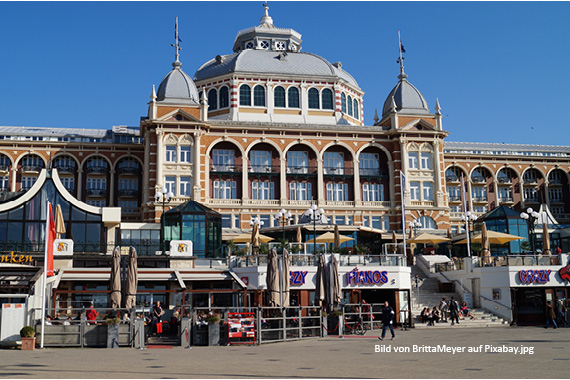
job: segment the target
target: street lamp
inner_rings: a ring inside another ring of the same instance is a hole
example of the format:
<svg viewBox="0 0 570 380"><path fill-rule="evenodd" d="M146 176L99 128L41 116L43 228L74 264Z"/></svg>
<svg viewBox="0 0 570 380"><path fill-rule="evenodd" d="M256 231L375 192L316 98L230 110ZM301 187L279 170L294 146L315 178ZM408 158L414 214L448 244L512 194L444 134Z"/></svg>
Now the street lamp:
<svg viewBox="0 0 570 380"><path fill-rule="evenodd" d="M313 203L309 209L305 211L306 215L311 219L309 220L313 223L314 237L314 247L313 254L316 254L316 223L319 219L322 223L323 218L325 218L324 214L324 210L322 208L318 209L316 205L314 204Z"/></svg>
<svg viewBox="0 0 570 380"><path fill-rule="evenodd" d="M162 199L162 206L161 225L162 239L161 243L162 247L162 255L165 256L165 233L164 231L165 205L170 202L174 195L172 191L168 191L168 190L165 186L160 190L156 190L155 197L157 203Z"/></svg>
<svg viewBox="0 0 570 380"><path fill-rule="evenodd" d="M287 212L283 207L275 216L275 220L277 221L278 225L281 225L282 227L283 238L283 242L285 242L285 226L289 224L292 218L292 216L291 212Z"/></svg>
<svg viewBox="0 0 570 380"><path fill-rule="evenodd" d="M533 255L535 250L534 231L535 223L539 217L539 213L535 211L529 207L526 211L521 212L520 217L527 222L528 230L528 234L530 246Z"/></svg>
<svg viewBox="0 0 570 380"><path fill-rule="evenodd" d="M422 227L422 225L419 221L415 220L408 222L408 224L409 228L413 230L413 232L414 238L417 234L417 230Z"/></svg>
<svg viewBox="0 0 570 380"><path fill-rule="evenodd" d="M466 224L465 225L467 240L467 247L468 257L471 257L470 238L470 228L469 223L472 222L477 219L477 216L469 211L466 211L461 217L462 221Z"/></svg>

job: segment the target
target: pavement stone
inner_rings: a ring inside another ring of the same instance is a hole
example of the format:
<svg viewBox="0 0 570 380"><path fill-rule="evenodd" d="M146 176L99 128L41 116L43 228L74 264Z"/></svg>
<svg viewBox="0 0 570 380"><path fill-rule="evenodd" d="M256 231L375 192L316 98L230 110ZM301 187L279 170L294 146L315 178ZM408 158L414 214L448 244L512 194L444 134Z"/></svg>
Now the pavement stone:
<svg viewBox="0 0 570 380"><path fill-rule="evenodd" d="M138 350L133 348L106 349L86 348L51 348L32 351L0 350L0 378L28 379L79 378L85 379L134 378L229 378L244 379L267 378L506 378L568 378L570 338L570 329L547 329L536 327L505 327L488 329L445 329L396 331L396 339L391 342L389 331L384 341L377 340L380 331L367 332L365 336L330 337L268 344L257 346L231 346L153 349ZM488 345L497 348L531 347L533 354L518 354L502 352L469 353L467 348ZM464 347L464 353L428 352L413 352L413 346ZM377 352L390 347L391 352ZM411 352L395 352L398 348Z"/></svg>

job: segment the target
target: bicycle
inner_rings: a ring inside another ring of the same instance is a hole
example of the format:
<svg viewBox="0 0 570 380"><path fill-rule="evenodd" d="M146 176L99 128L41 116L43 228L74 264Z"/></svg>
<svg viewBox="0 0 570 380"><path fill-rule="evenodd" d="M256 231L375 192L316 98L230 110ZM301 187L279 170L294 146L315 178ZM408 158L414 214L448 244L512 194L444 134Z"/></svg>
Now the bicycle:
<svg viewBox="0 0 570 380"><path fill-rule="evenodd" d="M346 331L350 334L357 335L364 335L366 332L363 325L363 321L361 317L359 316L354 323L355 323L355 327L352 327L345 322L345 326L349 329Z"/></svg>

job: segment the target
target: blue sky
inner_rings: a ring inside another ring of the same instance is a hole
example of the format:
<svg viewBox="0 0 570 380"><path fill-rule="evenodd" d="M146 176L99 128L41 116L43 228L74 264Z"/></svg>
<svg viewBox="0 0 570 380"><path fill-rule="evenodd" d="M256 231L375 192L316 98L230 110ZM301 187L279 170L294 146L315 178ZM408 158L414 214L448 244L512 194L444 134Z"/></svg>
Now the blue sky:
<svg viewBox="0 0 570 380"><path fill-rule="evenodd" d="M567 25L570 2L302 2L269 1L270 13L276 26L295 29L303 35L303 51L319 54L331 62L342 61L344 69L353 75L364 92L365 122L372 125L375 108L381 109L387 95L397 82L398 29L406 50L404 67L410 81L423 93L432 111L438 97L444 114L444 129L451 133L447 140L565 145L570 144L569 111L570 63L570 29ZM0 125L107 129L114 125L138 126L140 116L145 116L152 84L158 85L171 68L174 19L179 16L183 69L191 76L205 62L219 54L230 54L237 31L259 24L263 12L262 1L243 2L0 2L1 80Z"/></svg>

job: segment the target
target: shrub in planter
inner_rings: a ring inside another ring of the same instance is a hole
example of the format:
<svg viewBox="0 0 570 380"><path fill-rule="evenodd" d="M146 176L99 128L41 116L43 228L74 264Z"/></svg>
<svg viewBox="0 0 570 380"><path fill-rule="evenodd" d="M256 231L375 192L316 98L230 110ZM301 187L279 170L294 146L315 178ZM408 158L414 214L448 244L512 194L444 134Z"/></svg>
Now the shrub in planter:
<svg viewBox="0 0 570 380"><path fill-rule="evenodd" d="M20 335L22 339L22 345L21 349L24 350L34 350L35 348L35 340L36 340L35 336L36 332L33 326L24 326L20 331Z"/></svg>
<svg viewBox="0 0 570 380"><path fill-rule="evenodd" d="M35 337L36 332L33 326L24 326L20 331L20 336L23 337L32 338L30 337Z"/></svg>

